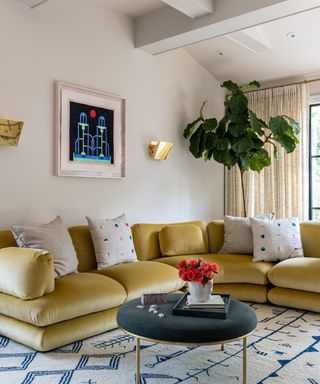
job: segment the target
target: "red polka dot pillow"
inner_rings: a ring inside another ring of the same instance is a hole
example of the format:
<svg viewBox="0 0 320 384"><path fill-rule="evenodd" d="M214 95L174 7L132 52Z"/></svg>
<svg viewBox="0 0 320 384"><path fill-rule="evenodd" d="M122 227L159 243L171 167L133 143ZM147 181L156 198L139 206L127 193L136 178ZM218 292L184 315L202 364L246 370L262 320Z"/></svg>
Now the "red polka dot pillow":
<svg viewBox="0 0 320 384"><path fill-rule="evenodd" d="M91 235L95 251L98 269L102 269L109 266L117 264L137 261L137 257L135 252L131 230L130 226L127 221L125 213L120 216L113 219L99 219L86 217L88 222Z"/></svg>
<svg viewBox="0 0 320 384"><path fill-rule="evenodd" d="M254 253L253 261L279 261L291 258L299 257L303 257L303 250L301 241L299 220L295 217L290 218L268 221L255 218L250 219L253 237L253 243Z"/></svg>

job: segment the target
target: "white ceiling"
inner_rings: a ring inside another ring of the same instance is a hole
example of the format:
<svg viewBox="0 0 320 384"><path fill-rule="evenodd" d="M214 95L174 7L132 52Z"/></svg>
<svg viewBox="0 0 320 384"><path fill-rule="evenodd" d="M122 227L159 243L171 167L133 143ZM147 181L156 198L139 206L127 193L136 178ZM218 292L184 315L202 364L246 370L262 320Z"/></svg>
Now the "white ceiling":
<svg viewBox="0 0 320 384"><path fill-rule="evenodd" d="M320 7L312 10L267 23L244 31L246 33L234 34L228 37L224 36L218 37L208 41L196 43L184 49L190 54L215 77L220 81L231 79L239 83L244 83L255 79L265 84L269 84L284 79L299 79L320 77L320 51L319 47L320 25ZM131 17L138 17L167 6L162 0L94 0L109 8ZM243 43L250 42L250 38L254 38L251 45L259 48L256 53L235 42L234 38L241 38ZM290 31L296 33L297 37L293 39L288 39L287 35ZM25 3L32 2L36 0L18 0Z"/></svg>
<svg viewBox="0 0 320 384"><path fill-rule="evenodd" d="M255 79L265 83L270 83L277 79L294 78L307 78L320 72L320 51L319 47L320 25L320 7L313 10L264 24L258 27L248 29L252 36L262 36L270 48L257 53L252 52L224 36L207 41L194 44L186 48L189 53L220 81L231 79L237 82L242 83ZM298 37L291 39L287 38L288 32L295 32Z"/></svg>
<svg viewBox="0 0 320 384"><path fill-rule="evenodd" d="M265 83L271 83L281 79L300 79L312 77L313 74L320 75L320 51L319 47L320 25L320 7L312 10L264 24L244 31L264 45L269 48L256 53L238 44L231 39L223 36L208 41L196 43L184 49L220 81L230 79L242 83L255 79ZM136 17L167 6L160 0L98 0L110 8L131 17ZM293 39L287 39L287 32L295 32L298 36Z"/></svg>

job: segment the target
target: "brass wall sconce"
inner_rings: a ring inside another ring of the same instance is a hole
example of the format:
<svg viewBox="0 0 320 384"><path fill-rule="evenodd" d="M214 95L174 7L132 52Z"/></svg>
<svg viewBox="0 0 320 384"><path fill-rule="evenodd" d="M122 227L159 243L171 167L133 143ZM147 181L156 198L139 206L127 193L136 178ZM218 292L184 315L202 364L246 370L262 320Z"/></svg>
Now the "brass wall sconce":
<svg viewBox="0 0 320 384"><path fill-rule="evenodd" d="M4 119L0 119L0 145L13 146L17 146L18 144L23 125L23 122L21 122L13 120Z"/></svg>
<svg viewBox="0 0 320 384"><path fill-rule="evenodd" d="M159 141L151 141L149 145L149 151L151 155L154 160L166 160L173 146L173 142Z"/></svg>

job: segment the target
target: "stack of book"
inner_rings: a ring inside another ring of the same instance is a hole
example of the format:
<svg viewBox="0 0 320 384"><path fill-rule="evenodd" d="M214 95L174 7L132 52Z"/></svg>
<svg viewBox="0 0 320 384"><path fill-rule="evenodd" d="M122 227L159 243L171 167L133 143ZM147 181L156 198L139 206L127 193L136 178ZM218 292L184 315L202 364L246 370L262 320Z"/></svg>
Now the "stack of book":
<svg viewBox="0 0 320 384"><path fill-rule="evenodd" d="M226 310L226 303L220 295L210 295L210 297L208 301L202 302L192 300L191 296L189 295L188 294L187 299L187 300L185 304L185 308L188 309L210 309L215 311L216 312L225 312Z"/></svg>
<svg viewBox="0 0 320 384"><path fill-rule="evenodd" d="M231 300L231 296L228 294L223 294L219 295L215 294L210 296L209 300L205 302L193 301L190 297L189 292L185 293L173 307L173 314L183 316L202 317L206 317L220 319L226 319L228 315L228 312Z"/></svg>

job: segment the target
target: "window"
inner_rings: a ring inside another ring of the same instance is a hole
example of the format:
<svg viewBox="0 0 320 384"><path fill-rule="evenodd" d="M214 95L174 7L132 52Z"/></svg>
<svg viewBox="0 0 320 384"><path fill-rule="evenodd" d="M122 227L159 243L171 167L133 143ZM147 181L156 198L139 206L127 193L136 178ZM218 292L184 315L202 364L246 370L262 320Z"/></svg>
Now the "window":
<svg viewBox="0 0 320 384"><path fill-rule="evenodd" d="M312 220L320 221L320 103L310 105L310 142L309 147L310 151L309 162L309 218Z"/></svg>

